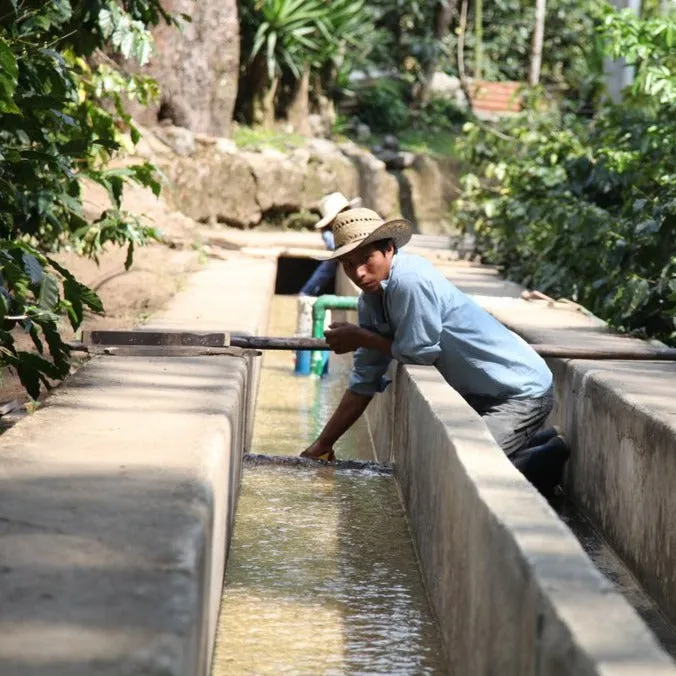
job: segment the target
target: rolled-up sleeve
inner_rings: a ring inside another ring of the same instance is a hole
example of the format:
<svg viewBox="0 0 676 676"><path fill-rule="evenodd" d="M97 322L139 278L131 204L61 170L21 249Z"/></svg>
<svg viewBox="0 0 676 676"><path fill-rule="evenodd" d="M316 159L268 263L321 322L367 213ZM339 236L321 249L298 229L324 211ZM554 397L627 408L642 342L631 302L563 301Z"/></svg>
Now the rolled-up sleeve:
<svg viewBox="0 0 676 676"><path fill-rule="evenodd" d="M433 365L441 353L440 341L442 330L441 310L436 293L431 283L414 275L406 275L399 280L395 288L388 290L388 308L392 324L396 327L391 351L394 358L403 363L421 365Z"/></svg>
<svg viewBox="0 0 676 676"><path fill-rule="evenodd" d="M353 393L365 396L371 396L384 391L390 381L385 375L392 360L389 356L374 350L360 348L355 351L353 359L353 366L349 378L348 389Z"/></svg>
<svg viewBox="0 0 676 676"><path fill-rule="evenodd" d="M349 377L348 388L351 392L364 396L373 396L377 393L384 391L390 381L385 375L392 360L391 357L376 350L364 348L359 348L354 352L352 369ZM362 296L358 305L359 325L363 328L376 332L373 323L370 312Z"/></svg>

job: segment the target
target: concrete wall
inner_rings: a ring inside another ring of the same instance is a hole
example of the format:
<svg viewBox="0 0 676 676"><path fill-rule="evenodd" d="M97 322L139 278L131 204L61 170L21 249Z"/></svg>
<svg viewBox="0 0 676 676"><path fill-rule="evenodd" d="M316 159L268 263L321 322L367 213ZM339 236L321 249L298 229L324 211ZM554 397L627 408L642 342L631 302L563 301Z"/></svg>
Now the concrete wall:
<svg viewBox="0 0 676 676"><path fill-rule="evenodd" d="M549 362L555 376L557 400L551 420L562 428L572 447L565 483L566 491L619 554L640 582L672 622L676 622L676 530L673 526L676 502L676 401L673 395L676 378L676 363L641 361L589 361L556 359ZM466 291L504 323L532 343L604 349L621 348L644 352L650 347L646 342L613 334L599 319L574 310L562 303L528 302L518 298L522 288L499 279L495 273L484 269L462 269L449 266L446 270L448 277Z"/></svg>
<svg viewBox="0 0 676 676"><path fill-rule="evenodd" d="M375 398L367 413L379 459L393 462L429 594L443 632L451 674L547 675L676 674L674 665L624 598L614 591L585 555L579 543L536 491L518 473L497 446L481 420L432 368L398 367L393 388Z"/></svg>
<svg viewBox="0 0 676 676"><path fill-rule="evenodd" d="M385 393L374 398L366 413L379 460L393 463L430 596L444 635L451 673L516 675L533 674L676 674L676 667L625 599L597 571L567 527L505 457L481 420L432 368L394 366L391 371L394 381ZM520 289L502 281L491 271L463 266L445 270L496 312L525 319L527 313L507 313ZM337 286L340 294L357 293L355 288L340 272Z"/></svg>
<svg viewBox="0 0 676 676"><path fill-rule="evenodd" d="M246 446L252 419L245 414L255 393L250 357L124 357L94 358L52 396L45 407L3 435L0 444L1 503L0 508L0 671L3 676L156 675L199 676L209 671L228 543L237 497L241 456ZM210 264L193 278L153 326L189 330L232 329L254 333L265 328L275 269L275 260L240 259Z"/></svg>

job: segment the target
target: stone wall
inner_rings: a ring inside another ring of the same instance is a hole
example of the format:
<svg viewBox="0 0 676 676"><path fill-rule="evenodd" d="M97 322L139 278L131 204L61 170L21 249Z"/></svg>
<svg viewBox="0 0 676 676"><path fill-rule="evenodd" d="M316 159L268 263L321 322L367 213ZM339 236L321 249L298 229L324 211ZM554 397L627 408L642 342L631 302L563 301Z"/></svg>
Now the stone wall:
<svg viewBox="0 0 676 676"><path fill-rule="evenodd" d="M307 212L315 211L321 198L330 192L340 191L350 198L361 195L365 207L374 209L386 219L400 215L410 218L421 234L440 234L453 232L448 219L449 202L455 197L451 186L457 175L444 163L424 154L412 155L411 164L403 170L388 170L386 163L367 150L350 141L337 143L324 139L308 139L304 145L283 151L267 145L255 150L238 148L234 142L174 126L160 126L146 132L138 153L151 159L162 169L169 183L165 194L174 207L194 219L204 222L219 222L242 228L253 228L264 220L278 222L291 214L304 212L309 225L314 217Z"/></svg>

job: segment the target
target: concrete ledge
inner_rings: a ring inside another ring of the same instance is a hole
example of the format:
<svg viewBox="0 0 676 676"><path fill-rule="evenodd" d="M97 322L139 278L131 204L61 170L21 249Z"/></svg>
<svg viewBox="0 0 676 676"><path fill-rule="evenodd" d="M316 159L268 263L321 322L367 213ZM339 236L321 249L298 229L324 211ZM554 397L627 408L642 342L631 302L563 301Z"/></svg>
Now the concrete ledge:
<svg viewBox="0 0 676 676"><path fill-rule="evenodd" d="M445 638L452 674L642 674L650 672L676 674L676 666L656 642L650 631L631 607L598 572L568 528L504 456L481 420L433 369L393 366L393 382L384 395L376 396L366 412L379 461L393 461L427 584ZM590 330L601 339L617 340L599 320L572 311L549 311L550 321L563 322L564 335L546 335L541 322L542 305L532 305L519 299L521 287L500 279L495 271L477 266L440 265L446 276L509 326L534 342L588 344ZM560 406L576 409L581 399L557 369L566 360L553 360ZM341 295L354 295L359 291L340 271L336 287ZM565 430L576 429L579 421L569 421ZM629 497L622 509L631 510L633 503ZM577 454L576 437L571 439Z"/></svg>
<svg viewBox="0 0 676 676"><path fill-rule="evenodd" d="M497 446L482 421L433 369L399 366L393 388L375 398L367 412L379 459L393 461L432 603L439 618L448 654L450 674L548 675L591 675L676 674L676 666L658 645L636 613L593 566L572 534L535 490L518 473Z"/></svg>
<svg viewBox="0 0 676 676"><path fill-rule="evenodd" d="M3 676L58 675L201 676L209 673L231 527L237 500L241 457L251 438L259 358L247 357L105 357L92 360L50 398L46 407L5 434L0 442L0 475L3 481L0 523L0 672ZM265 332L277 262L238 258L210 264L189 279L186 287L148 327L198 330L223 329L247 333Z"/></svg>
<svg viewBox="0 0 676 676"><path fill-rule="evenodd" d="M239 358L105 358L91 361L35 415L3 434L0 461L3 482L0 512L0 633L0 673L8 675L151 674L186 675L207 674L228 538L233 515L244 434L242 420L248 364Z"/></svg>
<svg viewBox="0 0 676 676"><path fill-rule="evenodd" d="M671 621L676 623L676 530L673 526L676 502L676 400L673 395L676 381L676 362L585 361L556 359L548 361L555 375L557 401L551 420L562 427L573 449L566 476L566 489L623 559ZM602 321L579 312L549 309L543 302L527 302L517 298L522 288L502 280L492 271L459 269L448 266L445 270L447 276L513 330L531 342L598 348L629 347L646 350L650 343L613 334Z"/></svg>

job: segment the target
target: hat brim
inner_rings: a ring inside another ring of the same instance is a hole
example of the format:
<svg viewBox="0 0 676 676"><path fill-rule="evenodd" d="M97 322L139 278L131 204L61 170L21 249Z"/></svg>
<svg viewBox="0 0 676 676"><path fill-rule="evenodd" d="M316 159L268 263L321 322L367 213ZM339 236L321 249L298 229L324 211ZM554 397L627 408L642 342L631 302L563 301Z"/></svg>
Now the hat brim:
<svg viewBox="0 0 676 676"><path fill-rule="evenodd" d="M334 250L327 260L332 260L337 259L359 248L380 240L387 239L393 240L398 249L404 246L410 241L412 234L412 224L405 219L394 219L385 222L371 233L364 239L349 243Z"/></svg>
<svg viewBox="0 0 676 676"><path fill-rule="evenodd" d="M349 200L347 205L341 207L337 211L328 214L322 218L314 225L314 229L321 229L327 226L337 217L339 213L345 209L350 208L356 208L361 206L362 202L361 198L358 197L351 200Z"/></svg>

